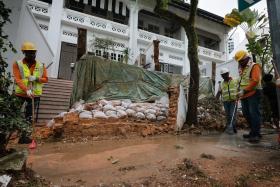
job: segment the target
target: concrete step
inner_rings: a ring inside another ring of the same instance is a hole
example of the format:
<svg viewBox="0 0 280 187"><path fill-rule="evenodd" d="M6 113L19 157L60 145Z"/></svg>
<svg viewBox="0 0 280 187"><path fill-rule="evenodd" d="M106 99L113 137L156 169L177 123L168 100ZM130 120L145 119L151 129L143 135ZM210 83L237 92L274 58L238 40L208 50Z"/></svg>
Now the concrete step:
<svg viewBox="0 0 280 187"><path fill-rule="evenodd" d="M54 98L50 96L48 97L41 97L41 102L44 101L49 102L47 101L56 102L61 102L68 103L69 105L70 101L70 97L68 98Z"/></svg>
<svg viewBox="0 0 280 187"><path fill-rule="evenodd" d="M73 85L74 84L70 84L56 83L52 83L50 82L43 85L48 87L49 86L63 86L69 88L71 87L72 89Z"/></svg>
<svg viewBox="0 0 280 187"><path fill-rule="evenodd" d="M73 81L70 80L58 79L50 77L48 78L49 82L59 82L57 83L61 82L66 83L71 83L72 85Z"/></svg>
<svg viewBox="0 0 280 187"><path fill-rule="evenodd" d="M57 110L62 110L63 111L68 109L70 107L63 105L59 105L53 106L55 105L50 105L47 103L40 103L40 106L39 111L44 110L54 109L55 108Z"/></svg>
<svg viewBox="0 0 280 187"><path fill-rule="evenodd" d="M45 84L43 88L46 89L57 89L61 90L62 88L66 90L72 90L73 86L66 85L60 84Z"/></svg>
<svg viewBox="0 0 280 187"><path fill-rule="evenodd" d="M69 102L62 101L58 101L46 100L40 100L40 107L42 105L46 105L54 107L57 106L63 106L67 108L69 107Z"/></svg>
<svg viewBox="0 0 280 187"><path fill-rule="evenodd" d="M49 92L58 92L58 89L60 93L67 93L71 94L72 92L72 88L63 87L63 89L60 88L62 87L57 87L47 86L49 87L44 87L44 92L48 91Z"/></svg>
<svg viewBox="0 0 280 187"><path fill-rule="evenodd" d="M57 83L49 83L51 82L44 84L44 87L60 87L61 89L61 85L62 86L66 88L72 88L73 86L73 84L69 84Z"/></svg>
<svg viewBox="0 0 280 187"><path fill-rule="evenodd" d="M46 90L46 88L43 93L43 95L48 95L57 96L57 95L69 97L71 96L71 93L67 92L64 92L56 90L55 92L50 90Z"/></svg>
<svg viewBox="0 0 280 187"><path fill-rule="evenodd" d="M39 114L58 114L65 111L65 110L58 109L52 108L50 109L41 109L39 110Z"/></svg>
<svg viewBox="0 0 280 187"><path fill-rule="evenodd" d="M70 99L70 95L66 95L58 94L60 95L51 94L47 94L43 93L42 96L42 97L47 98L56 98L67 99L65 98Z"/></svg>

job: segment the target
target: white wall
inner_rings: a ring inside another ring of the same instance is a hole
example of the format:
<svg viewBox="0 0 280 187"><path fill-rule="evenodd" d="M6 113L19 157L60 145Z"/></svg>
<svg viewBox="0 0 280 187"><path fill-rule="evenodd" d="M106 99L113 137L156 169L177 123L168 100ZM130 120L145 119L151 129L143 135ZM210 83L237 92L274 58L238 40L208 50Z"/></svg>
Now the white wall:
<svg viewBox="0 0 280 187"><path fill-rule="evenodd" d="M23 58L23 54L21 52L21 45L24 41L28 41L32 42L37 46L38 50L37 55L37 59L43 63L47 66L53 61L54 56L52 51L48 44L46 39L33 15L29 9L26 5L26 0L19 1L23 3L21 5L18 0L9 0L5 1L8 6L12 8L12 23L6 26L5 27L5 31L9 34L10 38L18 52L16 55L11 53L7 54L7 58L10 63L8 64L11 66L14 60Z"/></svg>
<svg viewBox="0 0 280 187"><path fill-rule="evenodd" d="M5 5L9 8L10 8L12 12L10 15L10 19L12 23L7 23L4 27L4 32L9 35L8 39L12 42L17 49L19 49L19 46L17 46L16 42L17 38L19 21L21 9L22 7L22 3L19 3L19 1L13 0L4 0ZM3 55L6 57L9 64L8 69L9 73L11 70L12 64L17 58L15 57L21 54L21 53L20 49L18 52L20 54L14 54L13 52L9 51Z"/></svg>

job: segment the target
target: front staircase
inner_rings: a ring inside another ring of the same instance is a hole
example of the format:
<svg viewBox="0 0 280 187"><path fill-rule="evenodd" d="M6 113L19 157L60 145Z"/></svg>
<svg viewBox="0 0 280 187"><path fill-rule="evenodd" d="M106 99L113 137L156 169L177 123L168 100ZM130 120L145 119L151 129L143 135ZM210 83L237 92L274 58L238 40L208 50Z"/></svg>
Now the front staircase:
<svg viewBox="0 0 280 187"><path fill-rule="evenodd" d="M72 92L73 82L73 81L58 79L53 78L49 78L48 84L44 84L43 91L43 95L41 96L37 122L40 124L44 124L50 120L55 116L60 113L69 109L71 92Z"/></svg>

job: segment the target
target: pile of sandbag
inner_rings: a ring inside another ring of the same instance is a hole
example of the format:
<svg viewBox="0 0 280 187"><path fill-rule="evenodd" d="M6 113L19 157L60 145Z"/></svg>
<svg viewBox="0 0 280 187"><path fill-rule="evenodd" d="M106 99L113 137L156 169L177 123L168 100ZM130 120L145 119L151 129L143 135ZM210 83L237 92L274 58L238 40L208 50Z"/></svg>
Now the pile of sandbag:
<svg viewBox="0 0 280 187"><path fill-rule="evenodd" d="M78 113L80 119L94 119L121 118L125 118L129 117L134 118L141 120L158 121L162 121L167 119L168 113L168 104L165 102L157 101L154 103L132 103L130 99L108 101L103 99L93 103L85 103L82 101L75 103L69 113ZM64 112L58 115L62 118L68 112Z"/></svg>

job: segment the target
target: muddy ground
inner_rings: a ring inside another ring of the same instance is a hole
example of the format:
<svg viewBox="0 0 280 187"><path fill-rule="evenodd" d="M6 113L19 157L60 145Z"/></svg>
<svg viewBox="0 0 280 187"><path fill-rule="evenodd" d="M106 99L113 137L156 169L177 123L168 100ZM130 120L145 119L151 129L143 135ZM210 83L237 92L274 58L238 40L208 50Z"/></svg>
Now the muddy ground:
<svg viewBox="0 0 280 187"><path fill-rule="evenodd" d="M185 134L179 135L170 135L170 134L144 138L138 137L122 139L92 141L78 142L80 143L58 142L46 143L39 145L37 149L30 153L28 160L27 166L40 175L51 181L52 185L67 186L140 186L238 186L280 186L280 150L276 140L277 134L271 134L269 130L264 135L260 144L252 144L248 143L242 139L242 132L232 136L219 133L198 136Z"/></svg>

